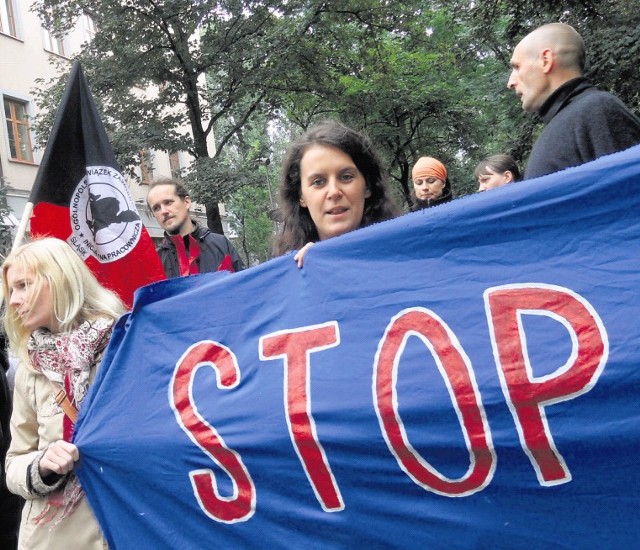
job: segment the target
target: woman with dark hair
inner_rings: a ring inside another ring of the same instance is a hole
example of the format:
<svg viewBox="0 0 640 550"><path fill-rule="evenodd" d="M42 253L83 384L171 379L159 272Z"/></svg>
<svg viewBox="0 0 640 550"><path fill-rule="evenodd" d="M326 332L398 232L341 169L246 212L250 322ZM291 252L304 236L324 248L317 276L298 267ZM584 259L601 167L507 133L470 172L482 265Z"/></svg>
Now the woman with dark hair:
<svg viewBox="0 0 640 550"><path fill-rule="evenodd" d="M507 184L521 179L520 171L515 161L511 156L504 154L498 154L487 157L478 164L475 170L475 176L479 185L478 191L483 191L503 186Z"/></svg>
<svg viewBox="0 0 640 550"><path fill-rule="evenodd" d="M311 128L291 145L283 161L280 186L280 194L283 216L283 228L275 243L276 253L281 254L294 250L300 251L293 257L302 268L304 254L310 245L319 240L325 240L371 224L393 218L397 215L398 210L387 189L385 173L368 137L336 121L325 121Z"/></svg>
<svg viewBox="0 0 640 550"><path fill-rule="evenodd" d="M415 211L434 206L451 201L453 197L452 186L449 180L446 168L443 163L432 157L425 156L418 159L412 170L413 191L412 195L413 203L412 210Z"/></svg>

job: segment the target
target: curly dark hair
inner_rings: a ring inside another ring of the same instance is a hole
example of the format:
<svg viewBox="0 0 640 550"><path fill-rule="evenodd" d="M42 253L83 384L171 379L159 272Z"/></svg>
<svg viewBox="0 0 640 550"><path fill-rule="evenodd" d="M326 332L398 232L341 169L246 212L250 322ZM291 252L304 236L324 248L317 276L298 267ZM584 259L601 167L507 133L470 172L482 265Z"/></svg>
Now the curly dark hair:
<svg viewBox="0 0 640 550"><path fill-rule="evenodd" d="M364 212L360 227L393 218L400 212L389 194L385 172L368 136L334 120L326 120L312 127L291 144L283 161L280 180L280 198L283 222L283 227L276 239L274 247L276 254L282 254L300 248L309 242L313 242L319 239L317 230L307 208L300 206L301 188L300 164L305 151L313 145L324 145L334 147L349 155L364 178L371 195L365 199Z"/></svg>

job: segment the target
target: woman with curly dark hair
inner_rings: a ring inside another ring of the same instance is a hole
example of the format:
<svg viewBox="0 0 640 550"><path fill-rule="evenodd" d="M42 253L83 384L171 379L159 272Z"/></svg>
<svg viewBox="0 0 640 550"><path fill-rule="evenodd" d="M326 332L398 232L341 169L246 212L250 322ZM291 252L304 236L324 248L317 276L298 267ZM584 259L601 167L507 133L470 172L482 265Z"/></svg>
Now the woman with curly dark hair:
<svg viewBox="0 0 640 550"><path fill-rule="evenodd" d="M304 254L310 245L319 240L325 240L371 224L393 218L398 214L398 209L389 195L385 173L369 138L337 121L325 121L311 128L291 145L283 161L280 186L280 195L283 218L283 228L275 243L276 253L281 254L294 250L299 250L294 258L302 268Z"/></svg>

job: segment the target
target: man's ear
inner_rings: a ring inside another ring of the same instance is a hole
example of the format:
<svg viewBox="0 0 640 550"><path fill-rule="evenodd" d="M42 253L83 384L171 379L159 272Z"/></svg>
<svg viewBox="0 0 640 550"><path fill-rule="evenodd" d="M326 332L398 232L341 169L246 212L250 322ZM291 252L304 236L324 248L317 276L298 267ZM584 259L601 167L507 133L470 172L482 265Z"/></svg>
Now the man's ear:
<svg viewBox="0 0 640 550"><path fill-rule="evenodd" d="M188 196L185 196L184 201L188 209L189 208L190 208L192 202L190 196L186 195Z"/></svg>
<svg viewBox="0 0 640 550"><path fill-rule="evenodd" d="M541 51L540 56L541 61L542 65L542 69L545 74L550 72L555 65L555 55L552 49L546 48Z"/></svg>

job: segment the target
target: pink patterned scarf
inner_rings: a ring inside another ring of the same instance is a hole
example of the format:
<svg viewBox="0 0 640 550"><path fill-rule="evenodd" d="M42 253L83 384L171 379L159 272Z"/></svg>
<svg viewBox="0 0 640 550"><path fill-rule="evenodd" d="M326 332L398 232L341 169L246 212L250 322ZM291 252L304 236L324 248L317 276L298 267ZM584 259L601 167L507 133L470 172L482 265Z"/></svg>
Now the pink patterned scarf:
<svg viewBox="0 0 640 550"><path fill-rule="evenodd" d="M28 343L29 356L34 369L43 374L55 385L64 388L71 403L78 409L87 392L91 371L99 360L109 340L114 322L111 318L100 318L90 321L86 321L74 330L63 333L52 333L46 329L38 329L33 332ZM75 473L71 472L67 481L60 489L46 496L48 502L45 510L34 519L35 524L48 523L61 511L60 516L53 525L58 524L75 510L84 494ZM66 441L71 441L74 425L65 414L63 420L63 436Z"/></svg>

